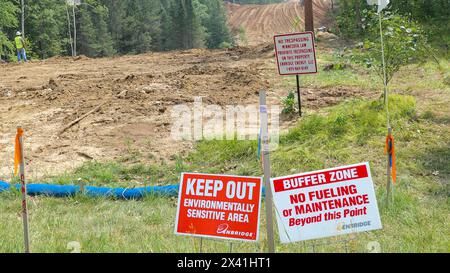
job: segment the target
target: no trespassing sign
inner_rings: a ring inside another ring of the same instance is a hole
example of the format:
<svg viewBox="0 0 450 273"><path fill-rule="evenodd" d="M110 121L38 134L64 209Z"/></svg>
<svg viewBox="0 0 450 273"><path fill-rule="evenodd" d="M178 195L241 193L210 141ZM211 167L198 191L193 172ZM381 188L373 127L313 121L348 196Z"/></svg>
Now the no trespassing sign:
<svg viewBox="0 0 450 273"><path fill-rule="evenodd" d="M284 34L274 36L275 50L279 74L282 75L293 75L317 73L317 66L314 43L314 36L313 32L306 32L302 33Z"/></svg>

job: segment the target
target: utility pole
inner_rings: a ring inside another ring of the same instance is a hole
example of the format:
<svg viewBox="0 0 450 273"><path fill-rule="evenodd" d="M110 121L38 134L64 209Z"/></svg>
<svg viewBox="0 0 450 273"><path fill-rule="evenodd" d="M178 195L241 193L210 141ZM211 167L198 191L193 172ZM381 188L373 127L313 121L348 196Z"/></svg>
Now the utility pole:
<svg viewBox="0 0 450 273"><path fill-rule="evenodd" d="M24 0L21 0L21 30L23 39L25 37L25 33L24 18L24 11L25 9Z"/></svg>
<svg viewBox="0 0 450 273"><path fill-rule="evenodd" d="M304 0L304 7L305 25L305 31L310 31L314 32L314 25L313 6L313 0Z"/></svg>
<svg viewBox="0 0 450 273"><path fill-rule="evenodd" d="M71 49L71 56L74 57L73 38L72 40L71 28L70 19L69 11L67 3L65 4L67 17L68 27L68 31L70 43Z"/></svg>
<svg viewBox="0 0 450 273"><path fill-rule="evenodd" d="M75 0L72 6L73 18L74 29L74 33L73 50L74 54L73 55L74 57L77 56L77 46L76 48L77 40L77 34L76 23L75 6Z"/></svg>

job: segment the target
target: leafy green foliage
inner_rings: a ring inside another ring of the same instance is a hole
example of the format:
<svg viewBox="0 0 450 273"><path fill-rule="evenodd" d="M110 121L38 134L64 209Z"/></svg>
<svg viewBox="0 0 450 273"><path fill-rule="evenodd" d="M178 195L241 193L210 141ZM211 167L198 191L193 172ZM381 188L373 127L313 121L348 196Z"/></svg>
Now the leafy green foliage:
<svg viewBox="0 0 450 273"><path fill-rule="evenodd" d="M14 55L15 49L13 42L8 34L8 33L12 32L16 28L18 24L18 20L16 16L19 10L11 1L5 0L0 0L0 60L3 56L7 59L12 59Z"/></svg>
<svg viewBox="0 0 450 273"><path fill-rule="evenodd" d="M107 7L98 3L98 1L91 0L84 2L87 4L82 5L78 8L79 34L77 37L77 42L79 45L79 52L85 55L95 57L100 57L113 55L115 52L111 35L108 31L107 19L109 15L109 11Z"/></svg>
<svg viewBox="0 0 450 273"><path fill-rule="evenodd" d="M230 43L226 42L222 42L219 46L220 49L228 49L233 47L234 46Z"/></svg>
<svg viewBox="0 0 450 273"><path fill-rule="evenodd" d="M422 29L416 22L410 21L403 16L390 13L386 13L382 18L383 37L387 79L387 84L391 81L396 72L402 67L408 64L420 62L426 59L432 53ZM382 80L383 78L382 50L381 45L379 27L379 18L374 12L368 11L366 15L366 19L363 27L366 31L366 36L361 48L354 51L354 60L364 63L369 67L373 67L378 73Z"/></svg>
<svg viewBox="0 0 450 273"><path fill-rule="evenodd" d="M400 15L405 18L408 22L413 21L420 25L427 34L429 40L432 45L440 49L440 53L444 53L448 58L450 42L450 1L446 0L435 0L431 1L425 0L391 0L385 11ZM364 27L367 21L367 11L376 11L376 5L372 6L367 5L366 1L360 0L341 0L339 3L339 9L336 15L336 26L329 28L334 32L349 38L364 38L366 29Z"/></svg>
<svg viewBox="0 0 450 273"><path fill-rule="evenodd" d="M47 58L52 56L62 54L63 42L62 37L66 37L63 32L65 20L65 11L63 5L58 5L59 1L55 0L43 0L41 1L36 1L30 2L26 9L26 14L28 14L26 26L29 26L25 33L27 38L32 46L28 46L28 54L31 55L35 54L41 58Z"/></svg>
<svg viewBox="0 0 450 273"><path fill-rule="evenodd" d="M228 27L225 7L222 0L93 0L83 0L75 9L77 36L76 42L77 48L77 54L82 54L92 57L110 56L116 54L134 54L146 52L207 47L216 48L234 44ZM58 55L71 55L71 48L69 32L73 35L74 30L72 6L66 5L65 1L57 0L44 0L40 1L26 1L25 12L25 35L28 42L27 52L33 57L46 58ZM14 1L0 0L0 56L4 59L11 59L15 54L13 40L15 33L19 28L20 8L20 1Z"/></svg>
<svg viewBox="0 0 450 273"><path fill-rule="evenodd" d="M287 96L287 97L281 99L283 100L281 100L283 107L282 113L287 114L291 114L296 112L296 104L295 93L292 91L291 90Z"/></svg>
<svg viewBox="0 0 450 273"><path fill-rule="evenodd" d="M362 25L365 19L360 11L370 9L370 6L368 6L366 1L354 0L344 0L340 2L341 6L339 10L339 14L336 15L336 21L337 29L330 28L335 32L345 37L352 38L356 38L360 37L364 33Z"/></svg>
<svg viewBox="0 0 450 273"><path fill-rule="evenodd" d="M209 15L204 17L203 25L204 25L206 33L206 46L210 48L218 48L224 42L231 44L233 43L231 36L230 31L227 25L227 20L225 7L221 1L197 0L201 3L206 7L207 13ZM201 9L196 9L197 14Z"/></svg>
<svg viewBox="0 0 450 273"><path fill-rule="evenodd" d="M449 53L450 39L450 1L446 0L435 0L431 1L423 0L398 0L394 1L391 1L391 9L397 13L405 16L410 20L418 21L423 27L428 34L431 43L442 49L446 49L447 57Z"/></svg>

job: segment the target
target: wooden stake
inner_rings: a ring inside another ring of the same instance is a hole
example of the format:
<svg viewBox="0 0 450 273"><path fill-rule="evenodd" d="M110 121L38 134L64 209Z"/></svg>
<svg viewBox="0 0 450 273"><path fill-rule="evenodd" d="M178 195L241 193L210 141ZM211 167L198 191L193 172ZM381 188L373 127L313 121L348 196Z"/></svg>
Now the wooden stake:
<svg viewBox="0 0 450 273"><path fill-rule="evenodd" d="M22 204L22 215L23 221L24 235L24 239L25 253L30 253L29 240L28 214L27 205L27 189L25 179L25 168L24 159L23 138L19 136L19 146L21 157L19 167L20 165L19 171L21 182ZM18 131L23 129L20 127L18 127Z"/></svg>
<svg viewBox="0 0 450 273"><path fill-rule="evenodd" d="M389 206L391 193L391 169L389 147L388 145L387 160L387 173L386 171L387 176L386 193L387 191L386 200L386 205ZM392 133L392 129L390 126L388 129L388 137L390 137ZM388 144L389 146L389 143Z"/></svg>
<svg viewBox="0 0 450 273"><path fill-rule="evenodd" d="M266 91L260 91L260 115L261 137L261 144L262 148L264 172L265 192L266 219L266 225L268 245L268 253L275 253L274 233L273 226L273 219L272 198L272 194L270 184L271 171L270 170L270 149L269 144L268 121L268 117L266 101Z"/></svg>

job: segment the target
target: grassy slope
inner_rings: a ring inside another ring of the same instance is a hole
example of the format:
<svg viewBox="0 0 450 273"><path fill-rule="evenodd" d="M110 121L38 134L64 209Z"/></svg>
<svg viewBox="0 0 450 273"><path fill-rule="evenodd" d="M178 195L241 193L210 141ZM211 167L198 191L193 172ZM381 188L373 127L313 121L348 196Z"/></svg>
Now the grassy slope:
<svg viewBox="0 0 450 273"><path fill-rule="evenodd" d="M450 88L442 82L450 68L450 63L444 62L440 69L433 64L409 67L403 70L392 84L391 109L398 161L398 178L394 196L395 204L389 208L384 207L385 158L383 154L386 117L379 101L353 100L309 114L287 133L281 136L279 149L272 154L273 175L281 175L365 161L370 161L382 217L383 230L286 245L277 244L277 251L292 252L332 251L337 252L365 252L369 243L375 241L379 243L382 252L449 252L450 208ZM120 201L105 199L93 199L77 196L69 199L37 197L30 200L30 214L32 250L36 252L67 252L67 242L79 241L84 252L197 252L200 240L172 235L176 206L176 199L149 197L141 201ZM180 171L191 171L253 175L261 175L260 164L256 158L256 141L210 141L198 143L197 149L186 158L177 158L175 165L147 166L127 162L137 162L133 151L118 162L96 163L87 164L74 173L48 178L48 182L65 184L81 178L91 184L129 187L150 184L177 183ZM22 248L20 208L20 195L16 192L0 194L0 252L19 252ZM380 87L372 81L377 77L357 70L323 72L307 78L304 82L309 85L323 87L334 85L359 86L366 89L375 89ZM265 232L262 228L260 244L234 243L233 251L258 252L264 249ZM229 244L221 241L205 240L202 247L204 252L228 252ZM331 56L321 56L321 63L331 60ZM287 81L285 86L290 87L295 83ZM262 227L264 227L264 212L262 212Z"/></svg>

